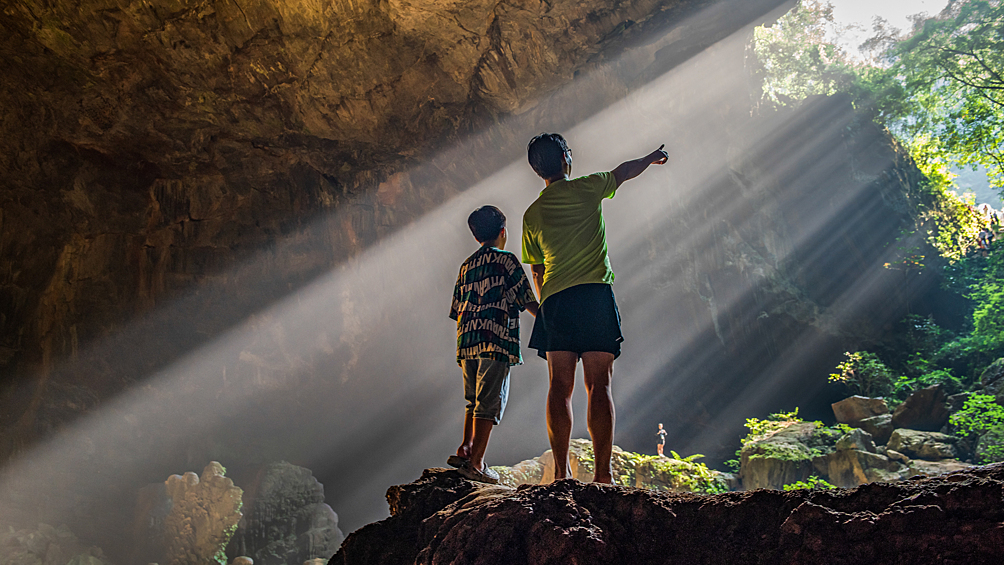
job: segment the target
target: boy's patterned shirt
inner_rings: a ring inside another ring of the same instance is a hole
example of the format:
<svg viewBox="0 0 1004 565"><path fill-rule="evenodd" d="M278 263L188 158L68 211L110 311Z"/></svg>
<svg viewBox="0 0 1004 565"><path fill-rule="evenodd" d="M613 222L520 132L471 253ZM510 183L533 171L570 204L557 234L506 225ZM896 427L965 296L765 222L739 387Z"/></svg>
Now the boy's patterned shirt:
<svg viewBox="0 0 1004 565"><path fill-rule="evenodd" d="M513 365L522 363L519 338L519 312L525 309L526 304L537 301L521 264L513 253L484 245L462 264L454 292L450 318L458 321L457 334L457 362L467 359L486 358L509 362Z"/></svg>

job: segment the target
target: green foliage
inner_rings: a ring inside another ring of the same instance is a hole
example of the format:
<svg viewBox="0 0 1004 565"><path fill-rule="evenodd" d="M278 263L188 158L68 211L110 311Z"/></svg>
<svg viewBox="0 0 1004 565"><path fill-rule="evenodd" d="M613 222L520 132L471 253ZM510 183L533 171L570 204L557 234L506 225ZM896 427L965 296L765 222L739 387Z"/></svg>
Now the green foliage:
<svg viewBox="0 0 1004 565"><path fill-rule="evenodd" d="M955 429L956 434L965 438L978 438L985 436L993 442L982 441L980 450L981 463L989 463L1004 460L1004 445L1000 442L1004 441L1004 407L997 403L994 396L982 394L973 394L966 401L963 408L950 416L950 422Z"/></svg>
<svg viewBox="0 0 1004 565"><path fill-rule="evenodd" d="M781 104L800 100L812 95L828 95L847 88L852 76L847 70L846 55L838 46L826 40L828 33L835 28L831 5L812 0L804 0L770 27L757 27L754 31L754 51L761 66L760 73L763 79L763 94L765 99L774 103Z"/></svg>
<svg viewBox="0 0 1004 565"><path fill-rule="evenodd" d="M730 472L735 473L739 473L741 465L740 459L736 458L737 459L730 459L723 462L724 465L728 468ZM737 456L740 452L737 450Z"/></svg>
<svg viewBox="0 0 1004 565"><path fill-rule="evenodd" d="M854 429L850 425L843 423L838 423L833 428L845 435L851 433Z"/></svg>
<svg viewBox="0 0 1004 565"><path fill-rule="evenodd" d="M982 394L973 394L966 401L962 409L953 414L950 418L950 422L955 428L957 434L963 437L979 436L993 428L1004 423L1004 408L997 403L994 396Z"/></svg>
<svg viewBox="0 0 1004 565"><path fill-rule="evenodd" d="M898 124L909 137L924 134L938 139L940 148L946 156L953 157L963 164L981 164L987 167L996 186L1004 186L1004 38L1004 4L998 1L976 0L958 0L950 3L944 12L926 21L911 38L897 43L889 50L888 57L892 64L888 72L900 80L907 95L904 112L899 116Z"/></svg>
<svg viewBox="0 0 1004 565"><path fill-rule="evenodd" d="M740 441L743 447L749 444L772 435L778 431L803 420L797 417L798 410L797 406L794 411L786 413L777 413L769 415L766 419L762 420L755 418L748 418L744 426L750 430L747 436Z"/></svg>
<svg viewBox="0 0 1004 565"><path fill-rule="evenodd" d="M806 490L824 490L835 489L836 487L825 480L814 475L807 478L806 481L798 481L794 483L783 485L783 491Z"/></svg>
<svg viewBox="0 0 1004 565"><path fill-rule="evenodd" d="M829 382L845 384L852 393L868 397L881 397L888 396L892 391L896 378L887 366L873 353L859 351L854 353L846 352L845 354L847 359L836 367L837 372L829 375Z"/></svg>

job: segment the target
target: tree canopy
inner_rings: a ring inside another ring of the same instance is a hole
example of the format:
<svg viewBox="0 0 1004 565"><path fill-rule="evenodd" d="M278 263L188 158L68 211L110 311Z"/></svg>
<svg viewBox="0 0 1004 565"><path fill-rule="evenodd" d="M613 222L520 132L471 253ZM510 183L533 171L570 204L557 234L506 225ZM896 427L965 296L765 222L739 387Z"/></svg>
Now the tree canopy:
<svg viewBox="0 0 1004 565"><path fill-rule="evenodd" d="M928 19L916 21L913 31L899 37L880 21L875 23L876 36L866 43L878 53L872 61L856 62L828 38L835 26L830 5L814 0L803 0L798 7L770 28L761 28L756 31L755 51L761 64L765 100L783 104L815 94L831 94L838 91L850 93L858 107L869 112L898 136L933 170L951 163L986 166L994 187L1004 191L1004 0L951 0L943 12Z"/></svg>

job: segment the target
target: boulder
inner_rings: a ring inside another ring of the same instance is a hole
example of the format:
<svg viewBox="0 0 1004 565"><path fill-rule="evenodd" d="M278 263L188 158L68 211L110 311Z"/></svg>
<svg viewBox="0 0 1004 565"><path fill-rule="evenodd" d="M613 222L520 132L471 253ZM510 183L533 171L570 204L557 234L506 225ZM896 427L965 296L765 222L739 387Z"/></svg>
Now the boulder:
<svg viewBox="0 0 1004 565"><path fill-rule="evenodd" d="M892 424L892 414L884 414L862 419L858 424L858 427L872 435L876 444L881 445L886 444L894 428Z"/></svg>
<svg viewBox="0 0 1004 565"><path fill-rule="evenodd" d="M500 484L514 488L523 484L540 484L544 474L545 466L542 456L531 459L522 461L511 467L501 466L491 467L498 472L500 476ZM550 457L549 449L546 453Z"/></svg>
<svg viewBox="0 0 1004 565"><path fill-rule="evenodd" d="M938 431L948 422L949 412L947 404L947 396L940 384L933 386L918 390L911 394L893 413L892 422L894 428L906 428L925 431Z"/></svg>
<svg viewBox="0 0 1004 565"><path fill-rule="evenodd" d="M963 408L965 403L972 394L968 392L964 392L949 396L947 400L950 413L953 413Z"/></svg>
<svg viewBox="0 0 1004 565"><path fill-rule="evenodd" d="M813 465L820 476L836 487L852 487L871 482L887 482L899 480L908 477L908 468L903 464L878 454L863 450L853 449L844 449L813 459Z"/></svg>
<svg viewBox="0 0 1004 565"><path fill-rule="evenodd" d="M1004 404L1004 358L1000 358L993 363L984 370L980 377L980 383L983 388L983 393L995 396L996 400L1000 404Z"/></svg>
<svg viewBox="0 0 1004 565"><path fill-rule="evenodd" d="M187 565L195 563L226 562L224 550L241 517L242 489L235 487L231 480L225 476L225 469L220 463L212 461L204 469L201 477L192 472L170 476L165 483L164 493L171 502L171 508L163 521L163 559L157 561L171 565Z"/></svg>
<svg viewBox="0 0 1004 565"><path fill-rule="evenodd" d="M964 463L955 459L945 459L937 461L914 460L910 461L908 477L933 477L949 473L966 470L975 466Z"/></svg>
<svg viewBox="0 0 1004 565"><path fill-rule="evenodd" d="M839 451L844 450L859 450L871 453L876 453L876 446L871 434L861 429L856 428L836 441L835 449Z"/></svg>
<svg viewBox="0 0 1004 565"><path fill-rule="evenodd" d="M908 563L915 565L998 562L1004 542L1004 509L999 495L1004 484L1003 463L942 477L863 486L848 490L747 491L707 496L580 483L571 479L516 489L475 483L443 469L428 469L412 484L391 487L388 493L392 516L351 533L330 563L334 565L425 565L448 562L452 565L558 563L597 565L610 563L653 564L676 563L773 563L827 565L859 563Z"/></svg>
<svg viewBox="0 0 1004 565"><path fill-rule="evenodd" d="M897 429L892 434L888 443L887 448L903 454L912 459L922 459L930 461L937 461L945 459L953 459L957 457L958 452L955 446L958 440L956 437L940 433L905 429Z"/></svg>
<svg viewBox="0 0 1004 565"><path fill-rule="evenodd" d="M883 398L873 398L854 395L831 405L837 422L844 423L855 426L863 419L888 413L889 411L887 404Z"/></svg>
<svg viewBox="0 0 1004 565"><path fill-rule="evenodd" d="M908 464L910 461L909 457L899 452L892 449L886 449L886 455L890 460L897 461Z"/></svg>
<svg viewBox="0 0 1004 565"><path fill-rule="evenodd" d="M284 461L264 466L249 489L249 502L242 520L227 551L230 556L249 556L257 565L274 565L299 564L314 558L328 559L334 553L345 537L338 527L338 515L325 503L323 486L314 478L310 470Z"/></svg>
<svg viewBox="0 0 1004 565"><path fill-rule="evenodd" d="M813 472L813 457L825 455L833 451L833 447L840 434L824 428L820 429L812 422L799 422L781 430L765 438L748 444L742 448L740 456L740 473L744 489L749 490L760 488L782 489L784 485L807 479Z"/></svg>

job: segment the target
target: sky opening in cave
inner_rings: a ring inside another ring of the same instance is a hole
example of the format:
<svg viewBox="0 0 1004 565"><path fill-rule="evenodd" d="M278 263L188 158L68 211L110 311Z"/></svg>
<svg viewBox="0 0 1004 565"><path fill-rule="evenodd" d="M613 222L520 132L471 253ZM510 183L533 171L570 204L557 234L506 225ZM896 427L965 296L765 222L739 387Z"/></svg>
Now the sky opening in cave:
<svg viewBox="0 0 1004 565"><path fill-rule="evenodd" d="M200 470L207 462L200 453L172 468L136 469L129 462L154 458L161 437L198 436L203 429L226 430L231 443L204 446L226 465L226 454L241 449L241 438L252 438L284 448L290 461L311 468L326 486L328 503L339 513L345 533L387 515L383 495L388 485L412 481L426 467L441 466L460 440L463 403L460 373L454 361L455 329L447 314L458 266L477 246L465 225L468 212L485 203L499 206L508 216L509 250L517 253L522 212L543 187L523 160L518 160L295 293L252 314L221 338L193 352L49 442L27 451L4 469L1 488L28 496L64 496L43 486L47 469L70 466L98 444L116 445L123 458L104 469L124 483L164 480L166 474ZM697 275L686 271L689 256L711 253L715 240L743 231L744 203L713 187L735 182L756 192L759 179L739 178L736 164L755 157L751 154L722 154L733 132L707 127L708 116L727 111L749 91L748 77L734 72L734 58L748 38L744 29L641 86L593 117L563 132L575 153L575 175L606 170L666 143L671 162L625 184L604 209L626 340L613 377L619 430L614 442L627 449L654 453L656 423L667 422L668 447L684 455L737 442L735 427L712 425L721 415L750 416L776 409L779 397L804 398L820 391L801 376L818 362L819 336L808 334L793 342L765 344L765 353L735 367L733 377L719 382L695 381L693 367L712 361L700 355L702 339L725 341L714 312L726 313L748 295L716 296ZM524 348L525 364L513 368L510 401L503 423L494 432L486 461L510 465L548 449L544 418L546 364ZM768 250L778 264L796 253L824 264L842 226L856 221L851 212L871 179L864 179L824 203L809 201L792 204L800 220L788 243ZM241 383L226 372L227 359L260 362L259 350L280 351L294 367L310 370L311 359L327 359L326 384L298 394L296 402L273 402L297 388L300 377L294 370L281 383L261 374ZM796 176L818 144L848 125L836 109L832 118L799 130L805 153L769 154L774 130L760 130L752 150L774 170ZM887 273L846 263L828 274L852 282L833 302L830 312L855 312L876 299ZM667 325L663 306L677 288L694 285L710 309L703 326ZM597 70L554 95L571 104L586 97L603 72ZM622 66L643 65L659 54L659 38L626 54ZM587 437L581 379L576 389L574 437ZM708 415L701 426L684 427L672 414L695 402L688 410ZM765 266L748 263L752 280L773 276ZM702 218L687 217L697 200L713 211ZM533 319L524 313L521 331L525 345ZM817 171L840 166L835 160L814 160ZM196 389L216 394L184 395L171 392ZM278 242L276 254L293 248L292 242ZM240 268L254 274L258 258ZM454 146L446 153L461 154L469 149Z"/></svg>

